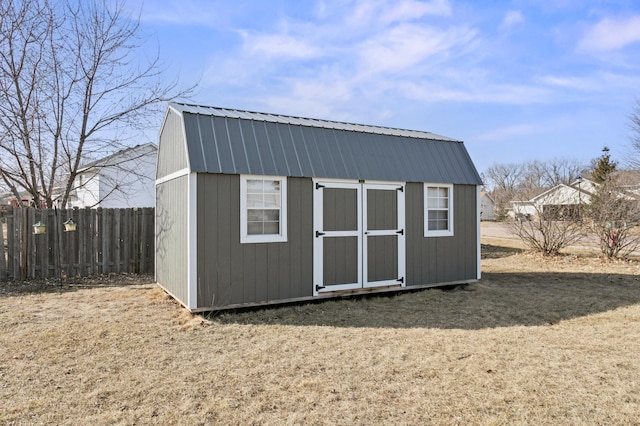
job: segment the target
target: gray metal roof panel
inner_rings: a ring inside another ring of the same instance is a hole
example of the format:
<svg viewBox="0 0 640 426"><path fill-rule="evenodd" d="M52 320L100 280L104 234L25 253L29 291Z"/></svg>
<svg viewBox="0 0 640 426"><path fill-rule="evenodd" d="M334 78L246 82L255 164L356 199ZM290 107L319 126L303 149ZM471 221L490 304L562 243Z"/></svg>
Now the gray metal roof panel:
<svg viewBox="0 0 640 426"><path fill-rule="evenodd" d="M462 142L424 132L302 118L172 103L169 106L182 113L191 167L192 172L269 175L330 178L471 184L481 184L481 180Z"/></svg>
<svg viewBox="0 0 640 426"><path fill-rule="evenodd" d="M458 141L458 140L439 135L429 132L393 128L387 127L349 123L334 121L281 115L277 114L245 111L221 108L178 103L171 102L170 106L180 112L205 115L233 118L239 118L260 121L265 121L288 124L327 128L339 130L349 130L361 132L412 137L423 139L432 139L439 140Z"/></svg>

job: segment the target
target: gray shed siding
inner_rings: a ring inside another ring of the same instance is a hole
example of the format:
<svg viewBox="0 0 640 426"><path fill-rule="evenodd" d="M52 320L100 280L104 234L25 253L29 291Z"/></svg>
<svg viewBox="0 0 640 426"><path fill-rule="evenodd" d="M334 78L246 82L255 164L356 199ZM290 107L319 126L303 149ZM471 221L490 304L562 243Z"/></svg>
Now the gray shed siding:
<svg viewBox="0 0 640 426"><path fill-rule="evenodd" d="M184 169L188 167L183 130L182 118L174 111L170 109L167 114L162 132L160 136L160 145L163 149L159 149L158 156L158 164L156 174L156 178L162 178L174 172Z"/></svg>
<svg viewBox="0 0 640 426"><path fill-rule="evenodd" d="M188 246L188 184L189 176L182 176L156 186L156 281L160 284L171 294L186 305L188 298Z"/></svg>
<svg viewBox="0 0 640 426"><path fill-rule="evenodd" d="M473 185L455 185L453 190L454 194L454 237L424 237L424 195L422 183L407 183L406 188L406 261L407 285L424 285L477 279L478 246L477 219L477 187Z"/></svg>
<svg viewBox="0 0 640 426"><path fill-rule="evenodd" d="M198 258L197 280L198 284L197 301L198 308L217 308L231 305L256 303L307 297L312 296L312 274L313 258L312 183L311 179L287 178L288 231L288 241L280 243L258 243L240 244L240 175L210 174L198 174L197 181L198 210L197 214L198 228L197 254Z"/></svg>

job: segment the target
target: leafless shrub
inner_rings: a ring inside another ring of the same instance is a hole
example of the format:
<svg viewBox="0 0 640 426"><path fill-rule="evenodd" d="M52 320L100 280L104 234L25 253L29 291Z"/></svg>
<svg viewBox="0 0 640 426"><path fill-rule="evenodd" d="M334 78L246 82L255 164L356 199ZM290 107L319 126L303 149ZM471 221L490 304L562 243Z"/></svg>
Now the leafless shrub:
<svg viewBox="0 0 640 426"><path fill-rule="evenodd" d="M640 234L632 232L640 223L640 195L627 189L616 177L610 176L597 189L587 210L590 221L591 228L597 236L600 250L607 258L625 257L640 246Z"/></svg>
<svg viewBox="0 0 640 426"><path fill-rule="evenodd" d="M536 208L536 213L525 217L518 217L508 222L509 228L513 234L517 236L525 243L527 247L546 256L554 256L559 254L560 250L581 240L584 235L584 229L581 217L580 211L572 208Z"/></svg>

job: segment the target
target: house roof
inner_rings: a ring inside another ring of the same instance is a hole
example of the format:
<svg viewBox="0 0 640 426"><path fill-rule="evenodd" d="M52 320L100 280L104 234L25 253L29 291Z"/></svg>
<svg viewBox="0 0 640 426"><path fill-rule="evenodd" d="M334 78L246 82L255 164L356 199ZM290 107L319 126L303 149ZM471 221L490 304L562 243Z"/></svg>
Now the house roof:
<svg viewBox="0 0 640 426"><path fill-rule="evenodd" d="M170 103L169 107L182 116L191 172L355 179L468 184L480 185L482 182L462 142L457 140L427 132L340 122L177 103Z"/></svg>
<svg viewBox="0 0 640 426"><path fill-rule="evenodd" d="M490 193L484 190L483 189L480 193L480 198L485 197L491 201L491 202L495 202L495 201L491 195L490 194Z"/></svg>
<svg viewBox="0 0 640 426"><path fill-rule="evenodd" d="M90 162L79 167L78 172L82 172L94 168L101 168L116 165L124 159L129 159L132 154L140 152L138 155L143 155L147 152L157 151L157 146L151 142L144 144L126 148L96 160Z"/></svg>

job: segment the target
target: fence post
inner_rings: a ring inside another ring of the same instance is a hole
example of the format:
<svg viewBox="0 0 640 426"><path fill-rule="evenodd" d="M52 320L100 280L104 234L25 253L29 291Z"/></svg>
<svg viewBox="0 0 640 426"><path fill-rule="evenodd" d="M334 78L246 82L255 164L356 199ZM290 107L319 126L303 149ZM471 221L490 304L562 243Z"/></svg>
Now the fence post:
<svg viewBox="0 0 640 426"><path fill-rule="evenodd" d="M98 215L98 210L94 209L90 209L91 238L90 240L92 253L91 256L91 264L90 273L95 275L99 274L98 265L99 253L98 236L99 224L101 219Z"/></svg>
<svg viewBox="0 0 640 426"><path fill-rule="evenodd" d="M114 219L113 220L113 233L111 234L113 239L114 245L113 261L114 263L114 270L117 274L121 272L121 215L122 209L114 209L113 212Z"/></svg>
<svg viewBox="0 0 640 426"><path fill-rule="evenodd" d="M8 211L7 218L7 249L8 277L14 279L18 279L19 269L19 254L16 242L16 211L12 206Z"/></svg>
<svg viewBox="0 0 640 426"><path fill-rule="evenodd" d="M9 231L8 225L3 224L3 222L6 222L4 212L0 216L0 280L7 280L7 261L5 257L5 245L4 230L7 229L7 235Z"/></svg>

